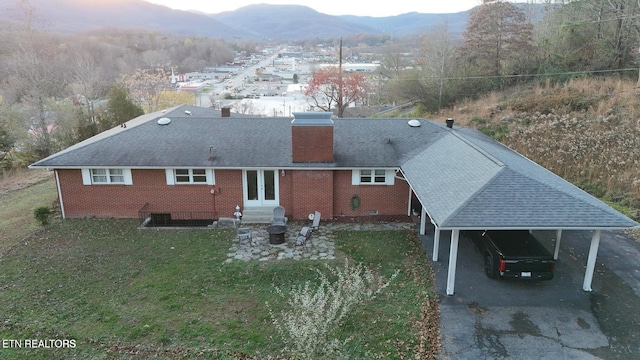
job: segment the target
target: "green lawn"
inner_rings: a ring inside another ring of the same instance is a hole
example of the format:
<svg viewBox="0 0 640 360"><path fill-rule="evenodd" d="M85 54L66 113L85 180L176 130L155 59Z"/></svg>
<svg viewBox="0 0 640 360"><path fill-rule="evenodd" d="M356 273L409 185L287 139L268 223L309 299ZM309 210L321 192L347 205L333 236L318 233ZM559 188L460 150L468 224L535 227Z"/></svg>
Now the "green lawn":
<svg viewBox="0 0 640 360"><path fill-rule="evenodd" d="M310 261L224 262L235 233L225 230L138 230L136 220L86 219L57 221L0 259L0 338L5 339L74 339L77 347L71 349L10 349L0 347L0 358L32 359L91 358L101 359L124 358L208 358L212 359L255 358L260 359L281 355L282 343L272 324L265 301L277 310L284 305L273 289L274 285L284 288L315 278L314 268L324 269L324 264L342 265L343 259L328 262ZM414 233L405 231L344 231L336 234L336 251L375 270L379 275L390 276L396 268L401 273L381 296L365 304L347 319L338 336L342 339L350 338L349 347L352 356L365 358L370 353L385 358L413 358L430 346L419 339L429 315L424 317L426 297L433 297L430 271Z"/></svg>
<svg viewBox="0 0 640 360"><path fill-rule="evenodd" d="M40 229L40 224L33 218L33 209L39 206L51 206L56 199L57 195L55 182L52 176L47 180L18 191L13 191L0 196L0 255L4 253L17 243Z"/></svg>

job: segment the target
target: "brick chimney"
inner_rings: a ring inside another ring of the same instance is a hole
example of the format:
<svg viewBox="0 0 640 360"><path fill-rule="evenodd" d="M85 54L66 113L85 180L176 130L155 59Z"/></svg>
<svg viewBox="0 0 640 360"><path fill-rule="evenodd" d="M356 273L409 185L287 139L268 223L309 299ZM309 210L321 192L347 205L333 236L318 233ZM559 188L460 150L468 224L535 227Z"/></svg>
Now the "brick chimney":
<svg viewBox="0 0 640 360"><path fill-rule="evenodd" d="M329 163L333 162L333 121L331 118L332 112L293 112L294 119L291 123L292 143L292 158L293 162L308 162Z"/></svg>
<svg viewBox="0 0 640 360"><path fill-rule="evenodd" d="M228 107L222 107L221 110L221 117L230 117L230 108Z"/></svg>

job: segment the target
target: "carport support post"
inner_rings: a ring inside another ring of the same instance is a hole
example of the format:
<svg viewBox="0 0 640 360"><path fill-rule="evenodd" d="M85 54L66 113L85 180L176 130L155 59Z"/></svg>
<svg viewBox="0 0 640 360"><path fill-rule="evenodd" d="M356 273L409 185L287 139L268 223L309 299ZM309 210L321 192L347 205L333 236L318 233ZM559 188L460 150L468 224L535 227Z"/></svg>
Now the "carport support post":
<svg viewBox="0 0 640 360"><path fill-rule="evenodd" d="M420 231L420 235L425 235L426 231L426 217L427 217L425 208L423 207L421 211Z"/></svg>
<svg viewBox="0 0 640 360"><path fill-rule="evenodd" d="M593 275L595 268L597 254L600 240L601 230L595 230L592 237L590 248L585 275L583 286L583 290L586 291L591 292L592 290L591 286L592 284Z"/></svg>
<svg viewBox="0 0 640 360"><path fill-rule="evenodd" d="M434 261L438 261L439 246L440 240L440 231L438 227L439 226L435 226L433 248L432 260Z"/></svg>
<svg viewBox="0 0 640 360"><path fill-rule="evenodd" d="M554 260L558 260L559 254L559 250L562 234L562 229L558 229L556 233L556 237L554 254L553 258Z"/></svg>
<svg viewBox="0 0 640 360"><path fill-rule="evenodd" d="M452 230L450 251L448 272L447 283L446 295L450 296L454 295L455 277L456 267L458 248L459 234L459 230L455 229L457 230Z"/></svg>

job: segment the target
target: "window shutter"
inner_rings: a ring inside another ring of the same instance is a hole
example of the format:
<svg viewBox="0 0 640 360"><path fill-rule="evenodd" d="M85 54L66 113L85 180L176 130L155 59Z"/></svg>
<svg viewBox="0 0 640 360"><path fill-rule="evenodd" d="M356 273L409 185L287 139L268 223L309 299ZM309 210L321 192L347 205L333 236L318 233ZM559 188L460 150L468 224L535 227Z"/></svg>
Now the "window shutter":
<svg viewBox="0 0 640 360"><path fill-rule="evenodd" d="M87 168L83 168L82 170L81 168L83 186L84 185L90 185L92 184L91 177L91 170Z"/></svg>
<svg viewBox="0 0 640 360"><path fill-rule="evenodd" d="M165 169L167 186L168 185L175 185L175 182L174 173L173 169Z"/></svg>
<svg viewBox="0 0 640 360"><path fill-rule="evenodd" d="M124 184L127 185L133 185L132 177L132 173L131 169L123 169Z"/></svg>
<svg viewBox="0 0 640 360"><path fill-rule="evenodd" d="M352 185L359 185L360 183L360 170L352 170Z"/></svg>
<svg viewBox="0 0 640 360"><path fill-rule="evenodd" d="M207 183L209 185L215 185L215 181L214 170L212 169L206 169L206 173Z"/></svg>
<svg viewBox="0 0 640 360"><path fill-rule="evenodd" d="M386 170L386 185L394 185L395 183L395 170Z"/></svg>

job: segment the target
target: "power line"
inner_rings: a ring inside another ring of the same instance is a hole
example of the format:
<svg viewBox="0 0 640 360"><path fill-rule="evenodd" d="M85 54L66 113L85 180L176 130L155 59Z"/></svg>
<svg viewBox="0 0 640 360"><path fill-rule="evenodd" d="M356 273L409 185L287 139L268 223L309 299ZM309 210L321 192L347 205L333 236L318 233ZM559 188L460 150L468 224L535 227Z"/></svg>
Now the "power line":
<svg viewBox="0 0 640 360"><path fill-rule="evenodd" d="M428 77L432 79L455 80L487 79L515 78L534 77L543 77L565 75L595 74L602 73L622 72L631 71L638 71L638 68L626 68L622 69L596 70L575 71L565 72L542 73L526 74L512 74L500 75L472 76L450 77ZM407 81L414 81L420 79L413 79L399 78L394 80Z"/></svg>
<svg viewBox="0 0 640 360"><path fill-rule="evenodd" d="M503 75L481 76L457 77L448 77L443 79L452 80L477 79L505 78L539 77L546 76L571 75L588 74L607 73L616 72L635 71L639 70L636 68L627 68L623 69L596 70L577 71L565 72L544 73L526 74L511 74Z"/></svg>

